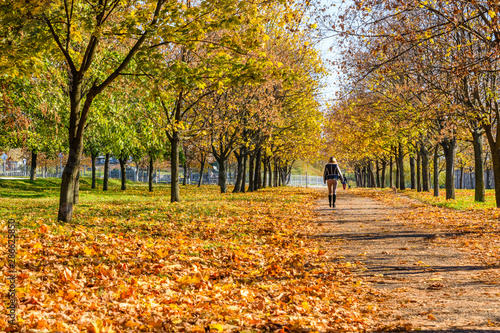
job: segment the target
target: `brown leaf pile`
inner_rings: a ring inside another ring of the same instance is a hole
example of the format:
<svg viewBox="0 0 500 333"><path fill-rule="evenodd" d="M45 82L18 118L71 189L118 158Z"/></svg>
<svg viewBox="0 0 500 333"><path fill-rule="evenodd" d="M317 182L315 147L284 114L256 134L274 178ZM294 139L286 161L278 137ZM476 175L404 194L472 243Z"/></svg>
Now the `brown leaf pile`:
<svg viewBox="0 0 500 333"><path fill-rule="evenodd" d="M312 206L318 193L310 190L281 188L238 195L219 195L215 187L201 191L194 189L185 203L172 204L158 192L148 197L140 196L124 201L104 200L97 195L82 198L82 202L90 205L77 208L75 224L62 225L49 218L36 218L36 213L23 217L18 235L17 297L20 304L17 328L8 326L5 301L0 307L0 330L7 331L17 329L23 332L157 332L262 331L285 332L316 331L362 331L372 327L377 295L352 276L347 265L330 263L320 242L307 237L314 232L311 222L314 218ZM7 269L5 255L0 263L2 274L0 284L4 296L7 291ZM0 241L0 251L6 253L7 238L5 229ZM37 209L43 211L48 208L42 203Z"/></svg>

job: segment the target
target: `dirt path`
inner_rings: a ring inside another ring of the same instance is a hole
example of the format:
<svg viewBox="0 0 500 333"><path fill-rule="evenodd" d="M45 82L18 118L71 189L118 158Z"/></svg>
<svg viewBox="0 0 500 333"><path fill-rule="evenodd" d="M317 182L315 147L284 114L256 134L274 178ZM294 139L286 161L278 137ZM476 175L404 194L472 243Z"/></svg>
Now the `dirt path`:
<svg viewBox="0 0 500 333"><path fill-rule="evenodd" d="M404 221L398 219L398 214L409 207L389 207L373 199L355 196L348 191L339 191L336 209L328 208L326 197L318 202L318 236L327 241L333 252L339 255L335 261L355 263L354 272L370 283L372 287L381 291L389 296L383 306L387 309L387 326L410 322L412 328L425 332L500 332L500 286L498 282L500 269L478 266L468 254L450 246L443 246L441 242L435 242L440 237L455 237L445 231L406 226Z"/></svg>

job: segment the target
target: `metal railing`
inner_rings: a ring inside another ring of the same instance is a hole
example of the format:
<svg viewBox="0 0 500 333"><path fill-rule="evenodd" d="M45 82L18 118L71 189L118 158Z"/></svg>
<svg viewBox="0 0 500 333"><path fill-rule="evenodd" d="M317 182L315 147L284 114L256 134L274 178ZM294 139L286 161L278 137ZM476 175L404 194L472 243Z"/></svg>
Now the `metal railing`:
<svg viewBox="0 0 500 333"><path fill-rule="evenodd" d="M287 184L288 186L305 187L318 187L327 186L324 184L323 177L321 176L313 176L306 174L300 174L298 175L292 175L291 174L289 183Z"/></svg>
<svg viewBox="0 0 500 333"><path fill-rule="evenodd" d="M306 174L301 174L297 175L291 175L287 186L306 187L327 186L323 184L323 176L313 176ZM129 181L148 182L148 169L139 169L138 171L134 168L128 167L126 171L126 179ZM60 169L51 168L47 169L39 167L36 173L37 178L59 178L63 175ZM171 173L165 170L155 170L153 173L153 182L167 184L171 183ZM30 169L26 167L26 170L9 170L4 172L0 171L0 177L30 177ZM202 184L209 185L218 185L218 173L203 173L203 180ZM198 184L199 178L199 173L191 173L188 177L187 184ZM114 179L121 179L121 169L111 169L109 172L109 178ZM236 180L234 174L228 174L226 181L228 185L234 185ZM99 168L96 171L96 178L103 178L104 174L103 169ZM88 170L81 171L80 175L90 177L92 172ZM179 182L183 182L182 172L179 178ZM248 174L246 178L248 185Z"/></svg>

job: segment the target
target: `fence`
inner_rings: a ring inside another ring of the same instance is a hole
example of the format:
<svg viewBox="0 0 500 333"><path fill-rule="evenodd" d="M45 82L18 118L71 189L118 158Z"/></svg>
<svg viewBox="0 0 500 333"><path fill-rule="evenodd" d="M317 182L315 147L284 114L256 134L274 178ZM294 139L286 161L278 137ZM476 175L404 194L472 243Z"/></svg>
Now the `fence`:
<svg viewBox="0 0 500 333"><path fill-rule="evenodd" d="M290 180L288 184L289 186L304 187L327 186L324 184L323 177L321 176L313 176L306 174L303 175L301 174L297 175L292 175L290 176Z"/></svg>
<svg viewBox="0 0 500 333"><path fill-rule="evenodd" d="M296 175L291 175L288 186L305 187L319 187L326 186L323 182L323 176L313 176L306 174L300 174ZM127 167L127 174L126 179L130 181L148 182L148 169L140 169L137 171L135 167ZM21 166L15 169L3 171L0 167L0 177L30 177L30 168L25 166ZM40 178L60 178L62 173L60 168L52 168L38 167L36 176ZM171 178L170 173L164 170L155 170L153 174L153 183L171 183ZM466 189L473 189L475 186L475 176L473 172L464 172L462 183L462 187ZM203 174L203 184L207 184L214 185L218 184L218 174L211 171ZM484 175L485 179L486 188L494 188L494 179L492 170L486 170ZM118 167L109 171L110 179L121 179L121 171ZM191 173L188 177L187 184L197 184L199 179L199 173ZM458 168L455 172L455 188L460 188L460 178L463 176ZM227 177L227 185L235 185L235 178L233 173L229 173ZM82 168L81 176L91 176L90 168ZM103 178L103 172L102 167L97 167L96 174L96 178ZM183 177L181 172L180 182L183 183ZM407 180L407 188L411 184ZM249 178L247 174L247 184Z"/></svg>
<svg viewBox="0 0 500 333"><path fill-rule="evenodd" d="M457 189L461 188L468 189L474 189L476 184L475 173L472 171L462 173L460 170L455 170L455 188ZM495 187L494 176L492 170L485 170L484 175L484 180L486 189L491 189Z"/></svg>
<svg viewBox="0 0 500 333"><path fill-rule="evenodd" d="M140 169L138 170L134 167L126 167L126 179L129 181L148 182L149 178L147 169ZM37 178L59 178L63 175L60 169L39 167L41 168L37 168L36 175ZM23 168L21 169L4 171L3 173L0 169L0 177L12 178L25 177L30 177L30 168ZM171 176L170 172L163 170L155 170L153 173L153 183L171 183ZM218 174L213 172L203 173L203 179L202 183L206 185L211 185L218 184ZM109 169L109 179L121 179L121 169ZM187 184L198 184L199 178L199 173L191 173L188 177ZM234 185L235 181L235 178L233 174L229 174L226 181L228 185ZM104 178L104 172L101 168L97 168L96 173L96 178ZM80 176L91 176L91 171L82 169ZM182 172L178 180L182 183L184 181Z"/></svg>
<svg viewBox="0 0 500 333"><path fill-rule="evenodd" d="M304 187L325 186L321 176L313 176L306 174L290 175L288 186ZM138 170L134 167L127 167L126 172L126 179L130 181L148 182L148 169L142 169ZM39 178L59 178L63 175L59 168L47 168L41 167L37 169L36 176ZM15 170L11 170L3 172L0 171L0 177L30 177L30 169L25 167ZM171 182L171 174L164 170L155 170L153 173L153 182L167 184ZM214 185L218 184L218 174L213 172L203 173L203 184L208 185ZM121 179L121 170L117 168L109 170L109 177L112 179ZM187 184L198 184L199 178L199 173L191 173L188 177ZM227 177L227 185L234 185L236 180L234 173L229 173ZM101 167L96 169L96 178L103 178L104 173ZM91 176L91 172L87 167L81 170L81 176ZM179 181L183 182L182 172ZM248 185L248 174L246 178Z"/></svg>

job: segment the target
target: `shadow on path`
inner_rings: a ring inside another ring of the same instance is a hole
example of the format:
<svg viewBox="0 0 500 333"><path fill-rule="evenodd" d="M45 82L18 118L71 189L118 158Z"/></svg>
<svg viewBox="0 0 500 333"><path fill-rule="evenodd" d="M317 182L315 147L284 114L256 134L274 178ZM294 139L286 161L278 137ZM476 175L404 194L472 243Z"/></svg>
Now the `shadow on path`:
<svg viewBox="0 0 500 333"><path fill-rule="evenodd" d="M324 240L331 248L332 256L330 260L340 263L351 262L352 272L377 289L388 295L387 301L381 306L386 309L383 325L398 327L401 322L411 323L413 328L421 332L500 332L500 267L483 266L470 260L470 254L460 250L460 238L472 232L452 232L448 230L430 229L426 226L406 225L400 214L412 209L410 204L404 207L388 207L381 203L370 198L354 196L350 191L339 191L337 208L331 209L324 198L318 201L317 210L319 217L316 221L317 233L314 238Z"/></svg>

